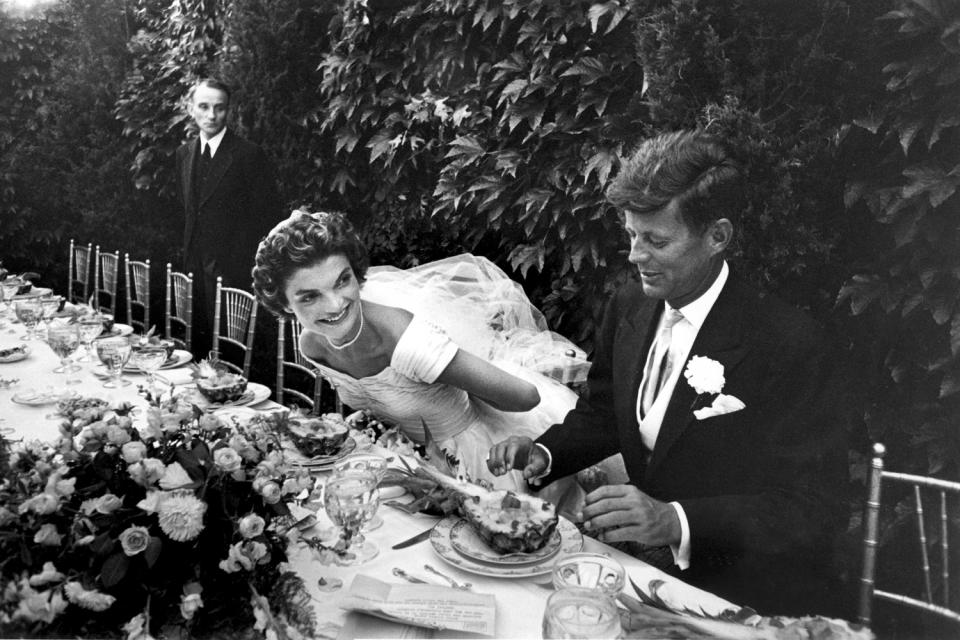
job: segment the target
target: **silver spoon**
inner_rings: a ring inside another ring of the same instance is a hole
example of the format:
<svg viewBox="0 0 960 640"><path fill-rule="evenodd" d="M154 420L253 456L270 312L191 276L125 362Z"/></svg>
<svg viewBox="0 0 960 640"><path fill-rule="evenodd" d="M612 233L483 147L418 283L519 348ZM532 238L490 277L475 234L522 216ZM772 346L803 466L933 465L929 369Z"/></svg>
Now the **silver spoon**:
<svg viewBox="0 0 960 640"><path fill-rule="evenodd" d="M424 569L433 574L444 579L454 588L464 590L468 590L472 587L472 583L459 583L455 580L432 567L431 565L425 563Z"/></svg>

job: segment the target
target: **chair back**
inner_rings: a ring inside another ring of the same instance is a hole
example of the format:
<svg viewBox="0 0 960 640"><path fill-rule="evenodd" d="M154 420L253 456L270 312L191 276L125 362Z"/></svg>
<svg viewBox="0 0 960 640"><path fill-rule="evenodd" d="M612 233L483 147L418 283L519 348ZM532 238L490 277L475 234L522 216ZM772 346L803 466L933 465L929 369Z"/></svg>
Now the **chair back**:
<svg viewBox="0 0 960 640"><path fill-rule="evenodd" d="M99 244L95 248L94 273L94 307L104 313L108 313L116 318L116 308L120 257L119 259L119 251L112 253L105 252L101 253Z"/></svg>
<svg viewBox="0 0 960 640"><path fill-rule="evenodd" d="M299 349L299 342L301 327L295 318L278 317L276 393L276 402L284 406L285 396L293 396L296 404L301 404L313 412L320 412L324 381L318 369L305 359ZM306 392L294 384L305 381L312 387ZM291 381L291 375L297 379Z"/></svg>
<svg viewBox="0 0 960 640"><path fill-rule="evenodd" d="M126 295L127 324L140 329L141 333L146 333L150 327L150 260L140 261L131 261L127 252L124 256L126 283L125 291Z"/></svg>
<svg viewBox="0 0 960 640"><path fill-rule="evenodd" d="M231 370L242 375L249 380L249 375L252 356L254 335L258 308L258 303L254 294L241 289L222 286L222 276L217 277L212 345L212 350L217 353L221 363ZM222 346L229 345L243 354L242 366L225 359Z"/></svg>
<svg viewBox="0 0 960 640"><path fill-rule="evenodd" d="M949 565L949 542L948 529L951 521L947 513L952 513L954 522L960 515L956 502L960 496L960 483L931 477L886 471L884 465L885 446L877 442L874 446L864 518L864 535L863 558L858 617L861 623L869 625L871 621L873 600L879 599L918 609L960 624L960 610L951 603ZM878 589L875 584L876 563L882 488L885 483L911 487L912 491L919 544L924 592L921 597ZM934 532L928 546L927 524L924 518L924 505L923 498L932 495L939 505L938 532ZM939 557L934 560L939 566L939 584L934 588L935 581L931 576L930 546L939 551ZM939 544L934 543L939 537Z"/></svg>
<svg viewBox="0 0 960 640"><path fill-rule="evenodd" d="M166 338L173 340L177 347L191 352L192 344L193 292L193 273L173 272L171 263L166 263L166 277L164 317L164 330ZM176 326L176 335L173 331Z"/></svg>
<svg viewBox="0 0 960 640"><path fill-rule="evenodd" d="M77 302L85 303L89 297L91 257L93 253L93 246L91 242L85 246L76 244L72 238L69 245L68 278L67 300L73 304Z"/></svg>

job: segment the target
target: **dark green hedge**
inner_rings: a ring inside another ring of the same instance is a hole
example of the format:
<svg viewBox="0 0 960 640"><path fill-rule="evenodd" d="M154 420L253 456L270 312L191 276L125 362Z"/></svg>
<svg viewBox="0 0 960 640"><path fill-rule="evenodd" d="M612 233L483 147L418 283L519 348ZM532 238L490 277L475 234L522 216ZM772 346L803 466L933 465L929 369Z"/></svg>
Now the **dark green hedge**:
<svg viewBox="0 0 960 640"><path fill-rule="evenodd" d="M855 362L862 394L850 399L862 422L852 433L850 500L859 503L869 442L880 439L890 445L890 467L957 478L960 381L960 263L957 184L960 179L960 7L950 0L648 0L592 2L529 0L370 0L366 3L299 0L143 0L136 2L68 0L45 16L26 20L0 15L0 252L10 268L40 268L55 284L63 281L67 237L96 241L160 261L176 258L180 225L172 195L172 151L190 132L181 100L196 75L219 74L237 88L235 128L265 146L275 160L287 204L342 209L362 228L377 262L405 266L462 251L485 254L513 273L547 314L552 326L588 348L605 296L629 275L619 221L602 196L622 154L655 132L696 125L734 140L746 153L751 180L734 258L735 267L762 287L810 310L841 337ZM858 569L856 516L846 552L851 579ZM898 540L901 507L885 520L885 539Z"/></svg>

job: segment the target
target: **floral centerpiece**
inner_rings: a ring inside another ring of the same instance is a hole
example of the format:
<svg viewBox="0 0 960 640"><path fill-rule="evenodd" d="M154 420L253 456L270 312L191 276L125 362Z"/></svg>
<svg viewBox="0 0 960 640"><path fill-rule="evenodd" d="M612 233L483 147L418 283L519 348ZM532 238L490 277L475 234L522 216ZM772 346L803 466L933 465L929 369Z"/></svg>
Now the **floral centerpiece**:
<svg viewBox="0 0 960 640"><path fill-rule="evenodd" d="M174 397L150 398L150 406L140 415L128 405L114 406L93 397L60 402L61 436L54 443L0 441L0 629L26 636L120 636L144 639L178 630L200 637L214 632L232 637L259 632L270 638L309 637L313 632L313 614L303 582L284 562L291 519L285 500L309 490L313 483L307 471L286 465L276 435L258 423L245 425L224 421Z"/></svg>

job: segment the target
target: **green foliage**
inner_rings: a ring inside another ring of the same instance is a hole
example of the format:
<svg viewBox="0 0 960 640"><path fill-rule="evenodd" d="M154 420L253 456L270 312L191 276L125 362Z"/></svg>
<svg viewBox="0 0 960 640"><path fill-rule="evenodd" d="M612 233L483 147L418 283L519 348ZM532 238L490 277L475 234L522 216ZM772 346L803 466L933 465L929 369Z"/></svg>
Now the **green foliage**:
<svg viewBox="0 0 960 640"><path fill-rule="evenodd" d="M462 250L479 251L525 276L534 296L542 299L550 321L588 342L596 308L560 303L582 293L589 300L611 284L604 268L620 243L615 217L604 204L602 192L629 126L640 76L632 63L626 8L616 3L463 0L413 3L397 12L347 16L333 49L322 61L325 112L319 131L334 138L336 164L332 186L349 210L365 223L375 255L392 255L412 262Z"/></svg>
<svg viewBox="0 0 960 640"><path fill-rule="evenodd" d="M851 231L843 214L842 177L837 172L836 132L870 96L874 76L868 73L877 3L871 0L791 2L672 0L637 0L632 9L640 17L635 31L638 57L644 73L648 126L640 133L642 137L662 130L699 126L733 142L742 152L748 175L746 197L749 204L737 224L740 233L735 253L740 271L760 286L807 308L826 320L843 272L842 256L837 250L842 238Z"/></svg>
<svg viewBox="0 0 960 640"><path fill-rule="evenodd" d="M873 245L865 250L839 297L859 320L860 329L874 332L873 357L880 365L873 380L877 390L866 410L871 438L890 444L892 467L955 478L960 468L960 436L956 420L960 410L960 229L957 225L960 201L960 56L960 6L951 2L905 0L882 18L887 44L881 52L887 95L845 131L844 145L850 160L845 197L852 214L860 217Z"/></svg>

